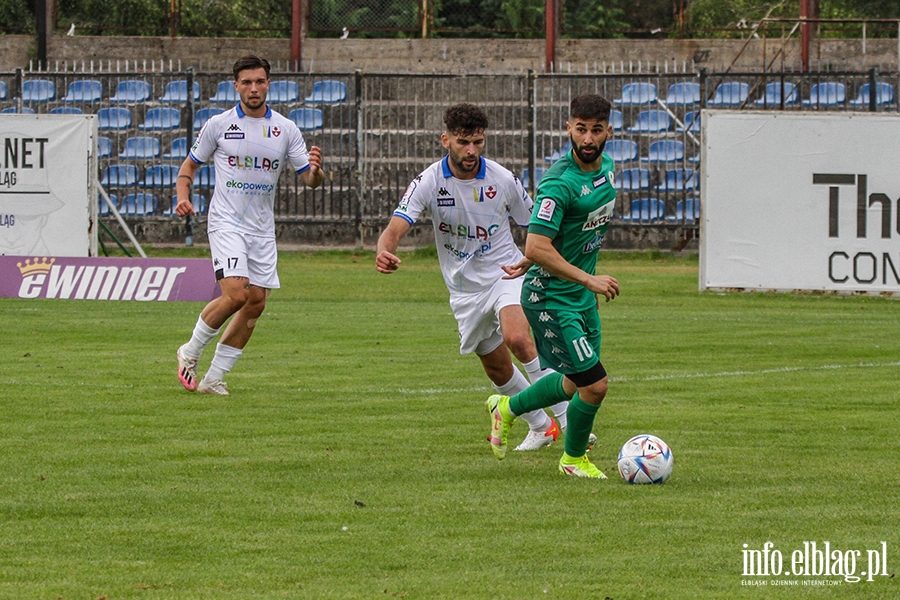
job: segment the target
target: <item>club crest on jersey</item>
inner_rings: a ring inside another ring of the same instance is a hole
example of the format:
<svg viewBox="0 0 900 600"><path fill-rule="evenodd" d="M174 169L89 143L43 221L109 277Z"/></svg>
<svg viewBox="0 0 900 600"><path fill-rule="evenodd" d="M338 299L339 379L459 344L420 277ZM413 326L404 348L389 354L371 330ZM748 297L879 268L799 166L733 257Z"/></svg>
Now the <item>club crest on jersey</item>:
<svg viewBox="0 0 900 600"><path fill-rule="evenodd" d="M281 131L279 127L275 126L271 126L269 127L263 127L263 137L268 138L276 138L281 135Z"/></svg>
<svg viewBox="0 0 900 600"><path fill-rule="evenodd" d="M488 186L486 189L482 188L482 193L489 199L495 199L497 192L497 188L494 186Z"/></svg>

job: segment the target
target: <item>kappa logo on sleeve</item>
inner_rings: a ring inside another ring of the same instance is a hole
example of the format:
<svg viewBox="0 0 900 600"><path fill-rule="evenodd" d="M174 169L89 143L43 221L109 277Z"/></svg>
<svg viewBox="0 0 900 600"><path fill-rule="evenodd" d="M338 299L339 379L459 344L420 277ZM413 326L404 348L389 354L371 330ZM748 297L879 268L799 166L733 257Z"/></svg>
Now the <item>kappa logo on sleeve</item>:
<svg viewBox="0 0 900 600"><path fill-rule="evenodd" d="M543 220L548 221L552 220L556 205L555 200L547 198L541 200L541 204L537 213L537 218Z"/></svg>

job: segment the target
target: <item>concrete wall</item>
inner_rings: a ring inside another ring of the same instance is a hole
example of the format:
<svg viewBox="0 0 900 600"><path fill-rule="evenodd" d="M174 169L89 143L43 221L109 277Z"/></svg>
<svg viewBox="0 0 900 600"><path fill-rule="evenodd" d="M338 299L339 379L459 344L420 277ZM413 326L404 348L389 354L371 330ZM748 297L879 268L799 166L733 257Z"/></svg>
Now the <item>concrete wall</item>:
<svg viewBox="0 0 900 600"><path fill-rule="evenodd" d="M302 48L303 70L344 72L359 69L370 72L453 73L542 71L544 66L544 40L400 39L306 39ZM51 67L56 63L134 61L178 66L227 71L234 59L247 52L258 53L286 70L290 62L290 39L129 37L75 36L54 36L47 45ZM557 47L558 71L591 69L598 67L634 69L665 63L690 70L694 64L715 70L727 67L739 56L737 67L755 68L777 56L776 65L780 65L781 42L776 39L734 40L576 40L562 39ZM810 55L815 64L862 69L871 66L898 70L898 41L890 39L866 40L864 53L862 40L819 40ZM32 36L0 36L0 71L10 71L18 67L27 67L35 48ZM785 48L786 63L800 65L799 41L793 40Z"/></svg>

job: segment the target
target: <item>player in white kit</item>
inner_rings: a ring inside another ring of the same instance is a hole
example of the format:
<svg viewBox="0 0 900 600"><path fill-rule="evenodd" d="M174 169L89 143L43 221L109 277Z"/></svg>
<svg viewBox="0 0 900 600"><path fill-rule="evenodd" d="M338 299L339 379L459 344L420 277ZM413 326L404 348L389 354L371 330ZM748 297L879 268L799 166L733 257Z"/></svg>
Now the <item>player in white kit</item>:
<svg viewBox="0 0 900 600"><path fill-rule="evenodd" d="M270 66L265 59L251 55L240 58L233 66L234 85L241 101L234 107L206 122L180 169L176 183L177 203L175 213L180 216L196 214L190 199L192 182L199 166L212 158L216 174L216 184L210 201L207 226L214 271L222 293L203 309L194 328L191 339L177 350L179 382L189 391L225 395L229 393L223 379L240 357L264 308L269 291L279 287L273 205L278 178L287 160L308 187L317 188L323 180L321 149L313 145L308 150L301 132L291 120L270 109L266 103ZM229 322L217 346L209 372L198 382L197 363L203 349L214 340L229 317Z"/></svg>
<svg viewBox="0 0 900 600"><path fill-rule="evenodd" d="M482 157L488 120L482 109L470 104L458 104L447 109L444 118L447 131L440 137L449 154L427 168L411 182L377 244L376 270L387 275L398 269L401 261L395 254L401 239L426 209L431 215L441 270L450 295L450 305L457 320L462 354L476 353L496 390L524 390L530 383L511 361L510 352L520 360L532 383L549 372L541 369L532 337L520 303L522 279L504 279L503 265L515 264L523 257L512 236L510 218L525 228L530 219L533 202L517 178L498 163ZM566 401L550 408L562 420L558 425L542 409L522 416L531 427L528 436L516 450L532 450L550 445L565 428Z"/></svg>

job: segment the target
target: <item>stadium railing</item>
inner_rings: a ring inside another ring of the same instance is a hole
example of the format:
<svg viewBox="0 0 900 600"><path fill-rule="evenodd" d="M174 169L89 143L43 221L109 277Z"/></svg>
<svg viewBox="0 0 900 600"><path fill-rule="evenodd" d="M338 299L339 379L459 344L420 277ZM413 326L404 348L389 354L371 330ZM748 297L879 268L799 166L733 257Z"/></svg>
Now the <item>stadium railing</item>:
<svg viewBox="0 0 900 600"><path fill-rule="evenodd" d="M490 120L485 154L524 178L526 173L540 174L569 149L565 129L571 97L583 92L600 93L614 102L614 130L607 149L615 155L618 174L630 169L628 184L619 186L616 214L631 218L633 200L645 199L651 189L664 217L629 219L632 227L697 227L697 188L701 137L698 111L722 103L732 110L847 111L896 112L900 73L869 71L773 72L616 72L561 74L530 73L490 75L272 72L283 93L271 107L303 126L307 144L322 147L327 179L317 190L309 190L288 168L280 178L275 204L276 217L291 222L350 224L357 229L383 227L413 177L445 153L440 143L445 107L458 102L472 102L485 108ZM0 71L0 112L56 113L74 104L86 114L97 114L101 121L98 177L124 160L140 175L152 167L180 164L207 116L236 102L228 72L113 70ZM122 199L148 188L147 180L130 171L120 178L106 176L106 191ZM145 203L134 219L173 219L167 191L163 202ZM208 168L199 177L195 190L208 204L215 174ZM131 157L133 138L149 136L152 130L152 152ZM655 158L650 149L675 149L675 154ZM532 189L540 178L527 177L527 186ZM141 95L125 98L121 94L136 91ZM152 172L169 175L171 168Z"/></svg>

